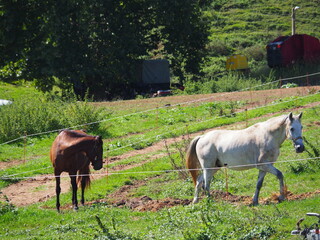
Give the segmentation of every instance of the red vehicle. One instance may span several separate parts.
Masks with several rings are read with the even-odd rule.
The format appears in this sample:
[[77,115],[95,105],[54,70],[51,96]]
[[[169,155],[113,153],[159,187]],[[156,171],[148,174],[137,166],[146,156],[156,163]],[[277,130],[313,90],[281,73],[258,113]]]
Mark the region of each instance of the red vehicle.
[[277,38],[272,42],[267,45],[267,54],[268,66],[271,67],[287,66],[295,63],[295,62],[303,60],[303,61],[308,62],[316,61],[320,59],[320,43],[319,39],[306,34],[296,34],[291,36],[281,36]]

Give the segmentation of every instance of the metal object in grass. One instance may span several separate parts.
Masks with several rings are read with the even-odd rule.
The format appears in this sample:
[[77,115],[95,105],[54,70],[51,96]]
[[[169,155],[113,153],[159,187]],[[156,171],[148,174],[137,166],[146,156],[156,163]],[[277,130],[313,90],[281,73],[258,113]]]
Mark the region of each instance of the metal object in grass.
[[297,229],[292,231],[291,234],[292,235],[299,235],[303,237],[303,239],[312,240],[320,240],[320,233],[319,229],[320,219],[320,214],[316,213],[308,213],[305,215],[309,216],[313,216],[318,218],[318,220],[317,222],[312,224],[309,227],[305,226],[304,229],[301,229],[300,225],[304,220],[304,218],[299,219],[299,220],[297,223]]

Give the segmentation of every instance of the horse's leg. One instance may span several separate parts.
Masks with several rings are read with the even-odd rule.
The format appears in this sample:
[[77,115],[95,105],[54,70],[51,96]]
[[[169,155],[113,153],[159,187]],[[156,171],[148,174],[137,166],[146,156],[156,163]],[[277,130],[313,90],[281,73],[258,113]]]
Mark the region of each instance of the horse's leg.
[[72,205],[73,203],[74,210],[78,210],[77,192],[77,186],[76,177],[76,173],[69,173],[70,179],[71,177],[72,193]]
[[87,179],[85,179],[89,176],[82,176],[81,183],[81,203],[83,206],[85,201],[84,198],[84,193],[87,183]]
[[81,204],[84,205],[85,200],[84,198],[84,194],[85,190],[90,184],[90,171],[89,166],[90,162],[86,155],[84,154],[82,154],[78,156],[80,156],[81,162],[83,162],[82,167],[79,171],[78,181],[78,183],[80,179],[81,185]]
[[253,200],[253,204],[254,206],[258,205],[258,201],[260,190],[262,186],[264,179],[265,176],[267,172],[260,170],[259,171],[258,180],[257,182],[255,194]]
[[212,153],[207,156],[203,156],[199,158],[199,160],[203,173],[198,177],[196,187],[196,191],[195,196],[193,201],[194,203],[198,201],[198,197],[201,185],[204,181],[204,185],[203,187],[207,197],[210,197],[210,183],[213,176],[216,171],[217,173],[218,169],[213,167],[217,166],[216,165],[216,161],[218,160],[213,160],[212,162],[212,159],[216,159],[216,157],[215,153]]
[[210,197],[210,185],[212,178],[214,174],[217,170],[218,169],[205,168],[203,172],[204,180],[204,188],[205,192],[207,195],[207,197]]
[[195,188],[195,192],[193,201],[194,205],[196,203],[198,203],[199,199],[199,195],[201,188],[201,187],[203,183],[203,174],[200,174],[197,179],[197,182]]
[[280,171],[272,165],[270,163],[269,165],[265,165],[258,167],[263,171],[265,171],[270,173],[274,175],[278,178],[280,186],[280,193],[279,200],[280,202],[284,200],[285,200],[284,186],[284,182],[283,180],[284,178],[282,172]]
[[56,208],[59,213],[60,211],[60,202],[59,198],[61,190],[60,183],[60,173],[55,172],[56,186]]

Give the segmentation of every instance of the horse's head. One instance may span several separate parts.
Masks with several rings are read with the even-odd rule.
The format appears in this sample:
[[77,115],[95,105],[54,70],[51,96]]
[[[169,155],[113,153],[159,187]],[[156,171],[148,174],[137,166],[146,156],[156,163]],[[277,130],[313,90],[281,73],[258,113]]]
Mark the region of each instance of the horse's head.
[[293,141],[295,149],[297,153],[301,153],[303,152],[305,148],[303,143],[302,132],[302,127],[301,120],[302,114],[301,112],[298,116],[294,116],[292,115],[294,114],[290,113],[287,118],[286,134],[287,138]]
[[94,140],[94,145],[92,153],[92,156],[90,157],[92,165],[93,165],[94,170],[98,170],[102,168],[103,164],[103,142],[101,136],[96,136]]

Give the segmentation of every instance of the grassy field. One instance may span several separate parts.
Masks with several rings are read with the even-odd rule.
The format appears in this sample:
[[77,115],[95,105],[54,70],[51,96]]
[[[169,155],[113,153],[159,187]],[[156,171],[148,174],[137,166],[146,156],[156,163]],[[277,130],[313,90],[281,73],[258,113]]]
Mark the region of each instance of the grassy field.
[[[307,212],[320,212],[319,206],[320,196],[319,186],[320,152],[319,127],[320,101],[319,88],[300,89],[289,95],[290,89],[274,89],[267,92],[254,90],[256,85],[271,82],[277,79],[319,72],[319,64],[303,64],[281,69],[271,69],[267,67],[265,45],[280,35],[291,35],[291,7],[298,6],[296,25],[298,34],[308,34],[319,38],[319,1],[279,1],[273,0],[265,1],[243,0],[236,1],[216,0],[204,13],[211,23],[209,42],[207,46],[207,57],[202,67],[202,81],[194,82],[186,80],[186,93],[208,93],[247,88],[252,90],[241,93],[223,93],[196,95],[184,95],[161,98],[108,102],[79,102],[75,99],[59,97],[55,94],[43,94],[36,90],[31,83],[0,84],[0,98],[14,101],[13,105],[0,107],[0,239],[182,239],[195,240],[218,239],[301,239],[290,234],[299,219],[303,217],[307,226],[317,220],[306,216]],[[228,195],[226,191],[225,171],[218,171],[211,185],[214,198],[204,198],[196,205],[189,204],[193,197],[193,184],[190,177],[184,170],[184,155],[186,147],[191,138],[213,128],[219,127],[231,129],[242,128],[278,115],[303,112],[303,134],[306,151],[299,155],[295,153],[291,141],[285,141],[281,148],[281,154],[275,166],[283,172],[288,190],[288,200],[280,203],[274,199],[280,185],[275,176],[267,174],[261,193],[259,206],[251,207],[250,202],[255,190],[258,170],[254,169],[242,172],[228,171]],[[94,181],[86,193],[86,205],[80,207],[77,212],[71,210],[71,196],[68,177],[63,178],[66,182],[61,196],[62,214],[56,212],[54,191],[47,193],[49,183],[54,186],[53,171],[48,154],[51,145],[59,129],[75,127],[88,130],[89,135],[102,135],[104,142],[104,158],[108,160],[108,170],[105,165],[101,172],[92,172]],[[245,75],[225,72],[225,62],[227,57],[234,54],[243,54],[248,57],[250,71]],[[305,78],[289,80],[300,85],[305,85]],[[19,203],[9,200],[18,194],[22,196]],[[4,194],[12,186],[11,195]],[[106,171],[112,174],[106,177]],[[273,87],[279,86],[277,81]]]
[[[244,111],[250,102],[244,100],[216,102],[212,101],[186,105],[179,104],[157,109],[147,112],[131,109],[132,114],[128,115],[128,109],[113,109],[105,107],[104,116],[113,121],[101,121],[91,134],[103,133],[105,150],[104,156],[110,158],[109,171],[113,174],[107,177],[96,177],[86,195],[87,204],[76,212],[70,209],[71,199],[70,192],[61,195],[62,213],[58,214],[55,209],[55,197],[27,206],[18,206],[4,200],[0,202],[0,230],[1,239],[161,239],[299,239],[289,235],[294,228],[296,221],[305,216],[305,212],[319,212],[318,204],[320,199],[318,184],[318,173],[320,166],[318,162],[320,141],[318,137],[319,115],[320,109],[319,105],[320,97],[317,91],[310,91],[308,95],[273,99],[270,103]],[[289,111],[296,113],[303,111],[304,138],[307,151],[298,155],[294,152],[291,141],[286,141],[281,148],[281,154],[276,165],[284,174],[289,193],[288,200],[280,204],[273,200],[273,194],[278,192],[278,181],[273,175],[267,175],[261,193],[260,205],[256,207],[248,206],[255,189],[258,171],[255,169],[243,172],[230,171],[228,180],[230,199],[222,197],[225,190],[225,176],[223,170],[217,173],[211,187],[214,192],[222,195],[214,200],[203,198],[198,205],[188,204],[193,197],[193,185],[189,176],[178,170],[183,167],[183,152],[189,140],[188,134],[200,134],[207,129],[223,126],[227,128],[234,128],[237,122],[243,127]],[[27,150],[24,155],[24,139],[0,146],[0,161],[9,165],[0,171],[2,192],[8,186],[24,180],[23,177],[33,177],[53,172],[48,157],[48,151],[57,132],[26,138]],[[185,141],[178,141],[167,146],[143,154],[139,152],[167,139],[185,135]],[[174,201],[181,201],[172,208],[160,208],[156,211],[148,210],[146,198],[154,204],[167,206]],[[34,195],[46,187],[42,184],[32,190]],[[134,208],[130,201],[146,209]],[[305,222],[309,224],[315,219],[307,217]],[[169,97],[158,101],[170,101]],[[119,204],[120,199],[127,204]]]

